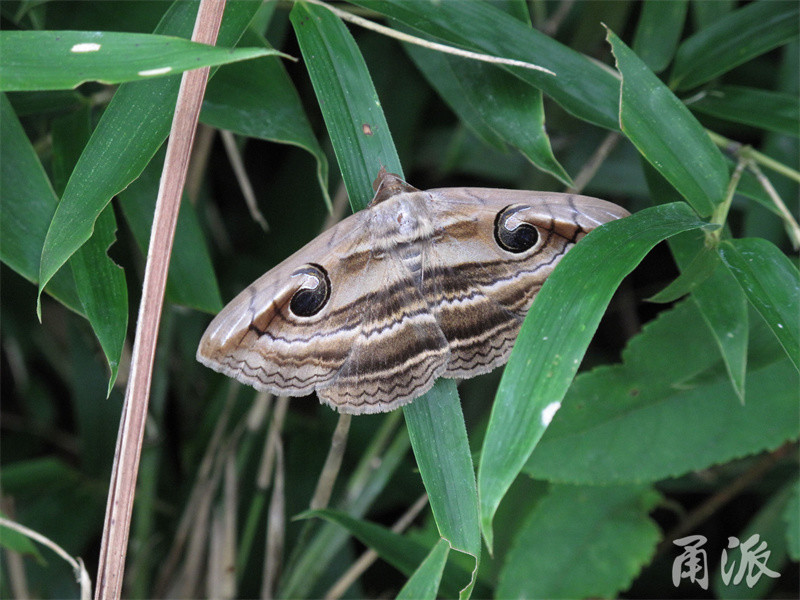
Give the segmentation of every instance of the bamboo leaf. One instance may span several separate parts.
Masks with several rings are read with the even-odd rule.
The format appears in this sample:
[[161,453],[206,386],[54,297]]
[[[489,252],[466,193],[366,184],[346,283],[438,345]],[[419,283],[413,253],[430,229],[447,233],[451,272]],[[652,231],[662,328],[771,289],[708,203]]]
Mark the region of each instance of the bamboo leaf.
[[[322,7],[297,3],[290,16],[321,107],[352,206],[356,210],[365,207],[372,194],[371,183],[380,165],[398,174],[402,173],[392,139],[363,58],[346,28],[331,12]],[[409,435],[440,533],[454,547],[474,556],[477,570],[480,548],[474,473],[461,407],[453,380],[439,380],[432,390],[404,408]],[[474,579],[461,593],[462,597],[469,595],[475,583]],[[366,122],[370,126],[367,134],[363,126]]]
[[478,473],[478,492],[481,504],[481,523],[484,536],[490,548],[492,541],[492,519],[502,498],[524,465],[557,410],[574,376],[594,332],[615,290],[622,280],[658,242],[682,232],[704,226],[685,205],[676,203],[647,209],[630,217],[609,223],[593,231],[568,253],[549,277],[535,299],[516,342],[498,390],[484,441]]
[[[684,105],[644,64],[614,33],[608,30],[608,40],[612,47],[622,79],[622,88],[620,106],[620,121],[623,131],[645,157],[686,199],[701,216],[709,216],[716,205],[723,200],[728,181],[728,172],[724,159],[701,126]],[[686,161],[685,156],[692,156],[692,161]]]
[[760,238],[724,240],[719,248],[722,259],[741,287],[749,301],[764,319],[779,341],[797,369],[800,370],[800,282],[800,272],[780,250],[768,241]]
[[800,30],[800,22],[797,18],[797,6],[790,2],[780,2],[762,0],[749,4],[722,17],[684,41],[678,49],[670,81],[670,87],[679,90],[690,89],[706,82],[757,56],[796,38]]
[[195,68],[220,65],[272,54],[283,54],[266,48],[251,48],[231,49],[196,43],[179,37],[121,32],[87,31],[0,31],[0,63],[2,70],[0,77],[0,91],[22,91],[70,89],[89,81],[111,84],[145,80],[176,74]]
[[[179,85],[178,77],[169,77],[124,84],[119,87],[96,127],[73,172],[47,231],[42,250],[39,271],[39,293],[76,250],[91,237],[96,219],[114,196],[137,178],[166,138],[169,130]],[[219,35],[219,47],[237,41],[258,6],[254,3],[237,2],[228,4]],[[192,3],[176,2],[157,27],[157,33],[188,37],[191,33],[197,6]]]

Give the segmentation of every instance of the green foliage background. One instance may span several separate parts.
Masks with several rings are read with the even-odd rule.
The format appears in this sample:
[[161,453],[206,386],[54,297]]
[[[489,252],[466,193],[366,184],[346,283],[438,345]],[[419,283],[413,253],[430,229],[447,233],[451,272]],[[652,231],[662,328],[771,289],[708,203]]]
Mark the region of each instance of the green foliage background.
[[[264,232],[246,208],[222,144],[214,141],[183,204],[175,241],[129,551],[125,596],[258,596],[266,584],[279,597],[321,597],[367,546],[381,559],[346,589],[345,596],[579,597],[780,596],[795,591],[800,546],[797,453],[800,350],[800,277],[797,268],[798,135],[798,14],[794,2],[601,2],[356,0],[336,6],[415,35],[482,53],[536,63],[557,74],[491,65],[405,44],[343,22],[324,8],[306,3],[229,2],[217,45],[231,52],[189,45],[195,2],[3,2],[0,6],[0,248],[2,293],[2,507],[3,515],[48,537],[85,562],[94,575],[143,266],[178,77],[143,78],[140,72],[164,64],[214,65],[200,120],[206,127],[233,131],[270,231]],[[354,210],[366,205],[379,164],[422,188],[454,185],[563,190],[613,131],[620,138],[582,192],[623,204],[635,215],[594,232],[566,257],[537,298],[506,369],[456,385],[445,381],[401,412],[355,418],[329,509],[307,512],[336,424],[336,415],[309,397],[284,403],[262,397],[196,364],[194,353],[209,316],[247,284],[316,235],[326,218],[332,198],[346,190]],[[0,596],[19,594],[18,553],[29,592],[42,598],[78,595],[71,570],[52,553],[0,527]],[[763,577],[753,589],[724,584],[718,567],[728,536],[748,537],[755,532],[768,543],[777,580]],[[712,577],[708,593],[688,580],[672,584],[673,538],[705,534]],[[426,491],[430,505],[402,535],[389,527]],[[104,50],[82,62],[64,49],[100,39]]]

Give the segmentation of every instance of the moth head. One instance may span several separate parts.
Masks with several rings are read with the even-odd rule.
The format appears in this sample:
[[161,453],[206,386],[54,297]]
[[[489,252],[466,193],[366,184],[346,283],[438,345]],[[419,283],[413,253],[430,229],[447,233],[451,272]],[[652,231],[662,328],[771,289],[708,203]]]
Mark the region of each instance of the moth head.
[[525,205],[510,205],[498,212],[494,222],[494,237],[497,244],[506,251],[517,254],[522,253],[535,247],[541,237],[537,227],[522,219],[518,213],[529,208]]
[[372,207],[393,197],[400,194],[418,192],[419,190],[405,182],[401,177],[396,174],[387,172],[384,166],[382,166],[376,178],[373,182],[373,187],[375,194],[368,206]]
[[293,272],[292,277],[299,277],[303,278],[300,288],[295,291],[289,302],[289,309],[292,315],[301,318],[307,318],[315,315],[321,311],[328,302],[331,292],[331,283],[327,271],[321,266],[315,263],[310,263]]

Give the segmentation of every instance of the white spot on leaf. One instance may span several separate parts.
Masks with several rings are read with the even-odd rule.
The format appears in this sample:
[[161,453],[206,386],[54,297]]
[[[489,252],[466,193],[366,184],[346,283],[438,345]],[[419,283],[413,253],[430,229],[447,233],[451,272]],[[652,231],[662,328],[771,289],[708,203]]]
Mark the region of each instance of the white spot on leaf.
[[172,71],[172,67],[164,67],[146,70],[140,71],[139,70],[138,75],[143,77],[161,75],[168,73]]
[[541,415],[541,421],[543,426],[547,427],[550,423],[555,414],[561,406],[561,402],[552,402],[543,409]]
[[76,53],[80,53],[95,52],[100,50],[101,45],[96,43],[80,43],[74,45],[70,50],[71,52]]

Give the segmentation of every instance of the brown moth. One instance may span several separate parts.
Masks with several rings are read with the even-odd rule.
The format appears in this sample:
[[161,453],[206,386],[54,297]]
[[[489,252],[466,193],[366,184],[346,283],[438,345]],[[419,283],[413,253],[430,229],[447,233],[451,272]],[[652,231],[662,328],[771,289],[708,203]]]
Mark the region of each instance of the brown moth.
[[438,377],[468,378],[491,370],[507,361],[523,320],[538,290],[564,254],[589,231],[607,222],[629,215],[623,208],[603,200],[571,194],[480,188],[444,188],[421,191],[382,169],[373,185],[377,192],[367,208],[341,221],[251,284],[218,314],[203,335],[196,355],[200,362],[253,387],[280,395],[301,396],[316,391],[321,401],[344,413],[358,414],[391,411],[427,392]]

